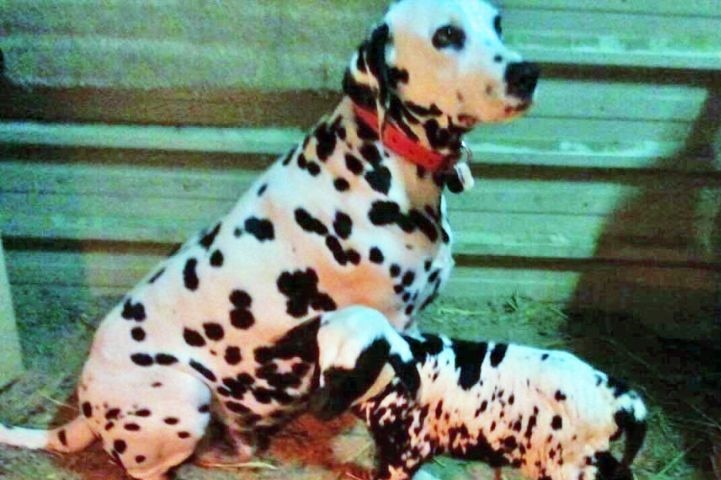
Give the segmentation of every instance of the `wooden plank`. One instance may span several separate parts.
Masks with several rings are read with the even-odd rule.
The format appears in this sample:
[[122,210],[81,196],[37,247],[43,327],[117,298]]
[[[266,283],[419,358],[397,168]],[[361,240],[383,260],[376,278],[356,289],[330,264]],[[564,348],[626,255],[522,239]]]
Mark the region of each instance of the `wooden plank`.
[[[718,201],[718,193],[721,189],[713,180],[695,176],[674,176],[667,173],[645,176],[621,175],[596,177],[589,171],[582,180],[557,178],[486,178],[477,175],[475,188],[461,195],[448,195],[448,201],[452,211],[603,216],[622,214],[637,199],[643,197],[644,215],[649,216],[656,210],[662,210],[664,219],[706,219],[716,217],[715,209],[695,208],[704,197],[712,204]],[[103,196],[120,199],[128,198],[145,199],[150,202],[160,199],[215,201],[229,206],[246,191],[260,172],[241,168],[190,168],[178,169],[171,165],[154,167],[105,164],[99,160],[89,165],[81,163],[38,163],[7,159],[0,162],[1,193],[29,195],[38,202],[42,202],[42,195],[56,195],[72,204],[87,205],[82,196]]]
[[[469,134],[468,141],[476,159],[485,163],[504,163],[558,165],[564,166],[581,165],[611,168],[643,167],[658,164],[660,158],[683,153],[684,148],[694,148],[684,144],[692,130],[692,124],[681,122],[630,121],[525,118],[508,125],[491,125],[482,127]],[[277,155],[282,154],[304,137],[302,130],[289,128],[222,128],[79,124],[46,124],[34,122],[2,122],[0,126],[0,144],[79,148],[144,149],[155,150]],[[680,157],[677,164],[667,162],[663,169],[683,169],[688,168],[715,169],[707,163],[685,165]],[[700,141],[707,136],[700,127],[694,129],[694,138],[698,137]],[[714,125],[706,125],[706,129],[713,129]]]
[[607,0],[600,2],[589,0],[546,0],[542,2],[538,0],[499,0],[498,4],[505,8],[521,8],[551,10],[580,10],[588,12],[600,11],[605,12],[644,13],[675,16],[680,15],[711,17],[721,17],[721,11],[717,0],[693,0],[681,2],[674,0],[635,0],[631,2],[624,0]]
[[[264,92],[245,90],[218,90],[157,89],[151,91],[77,88],[61,89],[43,88],[30,90],[9,87],[4,90],[0,89],[0,118],[49,122],[172,124],[247,127],[308,127],[335,106],[339,93],[325,90]],[[708,96],[706,88],[680,83],[670,84],[646,83],[647,79],[636,81],[613,81],[590,78],[585,80],[543,77],[535,107],[528,113],[531,118],[558,117],[692,122],[697,118]]]
[[[517,295],[576,309],[589,309],[622,313],[644,323],[655,331],[683,338],[718,334],[718,326],[713,312],[720,300],[718,286],[721,282],[721,273],[712,271],[683,268],[662,268],[627,265],[611,265],[580,263],[563,264],[559,267],[550,264],[543,268],[517,260],[514,268],[483,265],[461,265],[454,270],[449,284],[442,294],[444,298],[481,303],[488,301],[503,301]],[[96,251],[89,252],[67,251],[30,251],[13,249],[8,252],[9,272],[14,287],[23,292],[41,288],[62,292],[69,299],[105,298],[120,295],[153,269],[160,257],[140,252]]]
[[[475,255],[530,256],[561,258],[588,258],[600,255],[598,243],[603,242],[603,258],[711,265],[721,265],[712,248],[713,225],[719,202],[712,203],[711,207],[716,209],[696,218],[696,211],[676,210],[688,218],[674,218],[663,207],[674,204],[671,199],[655,208],[642,202],[626,214],[623,210],[607,215],[501,211],[451,210],[450,215],[456,235],[456,246],[459,253]],[[106,195],[75,195],[4,193],[0,198],[0,224],[10,238],[93,240],[128,242],[179,243],[195,232],[206,227],[230,208],[236,199],[138,198],[133,195],[110,197]]]
[[[90,12],[82,1],[64,2],[61,9],[45,0],[12,6],[15,2],[0,3],[2,30],[8,32],[3,41],[10,79],[20,84],[71,86],[149,88],[214,85],[218,87],[272,89],[336,89],[348,59],[369,28],[380,16],[385,2],[377,2],[377,8],[355,1],[339,4],[332,8],[319,8],[315,2],[246,2],[242,9],[232,4],[209,4],[203,7],[192,3],[170,2],[152,5],[130,2],[126,8],[116,4],[101,12]],[[578,9],[543,9],[537,4],[530,7],[508,8],[507,41],[531,58],[554,64],[577,65],[611,65],[716,70],[721,59],[718,16],[679,16]]]
[[23,369],[21,351],[15,319],[12,298],[10,291],[10,284],[8,279],[4,257],[4,253],[1,239],[0,241],[0,367],[0,388],[17,378]]

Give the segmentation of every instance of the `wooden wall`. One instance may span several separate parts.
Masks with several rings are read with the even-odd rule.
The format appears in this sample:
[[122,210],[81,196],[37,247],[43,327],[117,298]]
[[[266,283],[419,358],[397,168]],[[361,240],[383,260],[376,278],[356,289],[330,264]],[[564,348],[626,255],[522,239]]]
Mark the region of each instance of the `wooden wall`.
[[[298,139],[319,115],[333,106],[347,59],[386,4],[380,0],[198,2],[127,0],[10,0],[0,3],[0,48],[4,53],[5,79],[0,86],[0,229],[5,235],[9,276],[14,289],[30,301],[38,291],[57,290],[68,302],[119,293],[135,282],[175,244],[228,208],[260,169]],[[663,335],[698,338],[719,335],[721,307],[721,19],[719,0],[504,0],[506,41],[545,67],[537,105],[526,119],[510,124],[478,128],[469,138],[475,157],[476,189],[464,196],[451,198],[452,220],[457,233],[458,268],[446,296],[482,300],[519,294],[576,308],[626,312]]]

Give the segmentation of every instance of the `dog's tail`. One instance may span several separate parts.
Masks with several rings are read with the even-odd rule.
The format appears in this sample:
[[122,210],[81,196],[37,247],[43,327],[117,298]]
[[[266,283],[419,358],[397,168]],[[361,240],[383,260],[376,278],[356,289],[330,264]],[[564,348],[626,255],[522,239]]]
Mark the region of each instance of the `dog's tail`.
[[40,449],[66,453],[79,451],[90,445],[96,439],[94,434],[84,417],[79,416],[62,426],[48,430],[6,426],[0,423],[0,444],[31,449]]

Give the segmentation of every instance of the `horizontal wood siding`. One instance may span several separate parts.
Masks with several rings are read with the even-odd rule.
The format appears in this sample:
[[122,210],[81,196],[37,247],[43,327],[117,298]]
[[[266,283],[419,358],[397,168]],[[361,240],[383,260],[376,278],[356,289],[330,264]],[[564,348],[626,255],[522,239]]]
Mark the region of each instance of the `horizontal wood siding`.
[[[385,1],[247,1],[241,9],[233,3],[114,0],[92,9],[82,0],[12,0],[0,3],[0,48],[4,53],[6,80],[0,80],[0,228],[4,231],[10,280],[20,292],[51,288],[72,299],[116,296],[143,277],[171,248],[227,210],[272,158],[286,151],[337,100],[341,74],[352,51],[382,12]],[[545,68],[535,108],[523,119],[509,124],[480,127],[467,138],[474,155],[475,190],[449,200],[459,266],[445,296],[483,301],[519,294],[572,307],[624,311],[666,335],[699,337],[718,332],[721,307],[721,61],[721,10],[716,0],[672,1],[504,0],[506,40]]]

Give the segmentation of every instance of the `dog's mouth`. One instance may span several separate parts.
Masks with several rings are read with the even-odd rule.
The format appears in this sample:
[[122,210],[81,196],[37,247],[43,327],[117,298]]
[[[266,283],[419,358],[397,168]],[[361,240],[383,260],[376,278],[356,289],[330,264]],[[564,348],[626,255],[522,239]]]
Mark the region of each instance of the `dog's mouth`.
[[476,125],[476,124],[480,122],[479,118],[473,115],[465,114],[460,114],[457,118],[459,125],[465,128],[469,129]]

